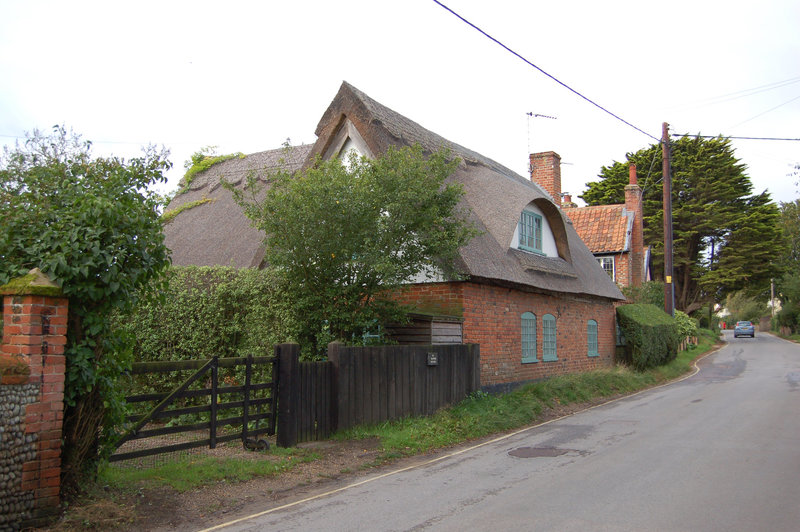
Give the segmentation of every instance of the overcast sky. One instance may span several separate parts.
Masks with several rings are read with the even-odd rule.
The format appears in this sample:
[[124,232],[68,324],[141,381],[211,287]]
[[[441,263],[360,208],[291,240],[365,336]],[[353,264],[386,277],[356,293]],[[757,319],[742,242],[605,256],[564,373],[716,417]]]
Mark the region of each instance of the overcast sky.
[[[554,150],[562,156],[563,190],[578,196],[603,167],[653,143],[653,139],[612,118],[488,39],[431,0],[251,1],[73,1],[0,0],[0,143],[7,144],[35,128],[65,124],[95,143],[95,154],[136,155],[145,143],[163,144],[173,152],[169,188],[175,188],[190,154],[203,146],[216,145],[220,153],[253,152],[279,147],[288,137],[293,144],[314,142],[317,123],[344,79],[378,101],[436,133],[525,174],[528,152]],[[800,138],[800,2],[794,0],[741,1],[673,0],[669,2],[597,1],[441,0],[446,5],[554,77],[653,136],[660,137],[662,121],[670,123],[672,133],[761,137]],[[756,193],[768,188],[776,202],[800,198],[800,189],[788,175],[800,160],[800,142],[736,140],[736,155],[746,164]],[[528,117],[529,112],[556,118]]]

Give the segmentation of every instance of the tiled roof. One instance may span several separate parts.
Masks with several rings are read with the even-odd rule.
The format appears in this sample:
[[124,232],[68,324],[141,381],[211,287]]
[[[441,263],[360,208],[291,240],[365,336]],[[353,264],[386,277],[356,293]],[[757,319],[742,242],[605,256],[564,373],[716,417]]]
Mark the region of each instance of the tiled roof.
[[592,253],[617,252],[628,251],[630,246],[628,236],[632,220],[632,213],[627,212],[624,204],[593,206],[574,208],[563,208],[564,212],[570,219],[578,234]]

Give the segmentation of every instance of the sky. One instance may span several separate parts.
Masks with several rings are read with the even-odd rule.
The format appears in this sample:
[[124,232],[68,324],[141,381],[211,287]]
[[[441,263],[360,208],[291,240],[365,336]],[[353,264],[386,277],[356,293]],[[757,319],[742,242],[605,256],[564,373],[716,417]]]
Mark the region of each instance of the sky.
[[[88,1],[0,0],[0,144],[12,144],[32,130],[64,124],[93,142],[95,155],[137,156],[149,142],[169,149],[174,167],[162,192],[177,188],[187,158],[204,146],[216,146],[218,153],[252,153],[291,144],[315,142],[315,127],[343,80],[433,132],[526,175],[529,152],[556,151],[562,158],[562,190],[578,198],[603,167],[654,143],[666,121],[672,133],[800,139],[800,3],[796,0],[674,0],[660,3],[635,0],[541,2],[442,0],[442,3],[547,73],[549,77],[474,29],[432,0],[379,1],[371,0],[215,1]],[[800,141],[732,140],[736,156],[747,166],[756,194],[768,189],[774,201],[792,201],[800,196],[797,178],[788,176],[800,161]],[[551,78],[556,79],[645,132],[641,133],[601,110]],[[639,169],[641,183],[648,169]]]

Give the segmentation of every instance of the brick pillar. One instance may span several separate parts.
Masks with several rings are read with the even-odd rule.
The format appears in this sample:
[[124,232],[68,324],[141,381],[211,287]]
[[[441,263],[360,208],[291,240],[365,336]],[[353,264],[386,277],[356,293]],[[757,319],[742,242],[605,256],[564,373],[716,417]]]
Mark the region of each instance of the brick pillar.
[[531,180],[545,190],[553,199],[557,206],[561,206],[561,185],[560,156],[556,153],[552,151],[535,153],[529,155]]
[[59,288],[35,268],[27,275],[0,287],[0,293],[3,297],[3,335],[0,347],[0,414],[7,413],[0,422],[4,430],[0,443],[0,488],[0,499],[12,501],[6,506],[0,505],[0,527],[23,528],[41,526],[57,513],[60,500],[61,444],[64,402],[65,356],[68,302]]

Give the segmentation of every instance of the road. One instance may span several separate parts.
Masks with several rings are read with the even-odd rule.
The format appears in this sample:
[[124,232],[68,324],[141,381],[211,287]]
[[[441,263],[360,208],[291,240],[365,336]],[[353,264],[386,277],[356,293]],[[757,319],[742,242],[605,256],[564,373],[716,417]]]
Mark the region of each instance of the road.
[[736,339],[727,331],[728,346],[701,361],[699,373],[683,381],[652,390],[537,427],[410,470],[370,477],[368,482],[282,509],[275,509],[223,528],[228,532],[259,530],[426,530],[651,531],[800,531],[800,346],[766,334]]

